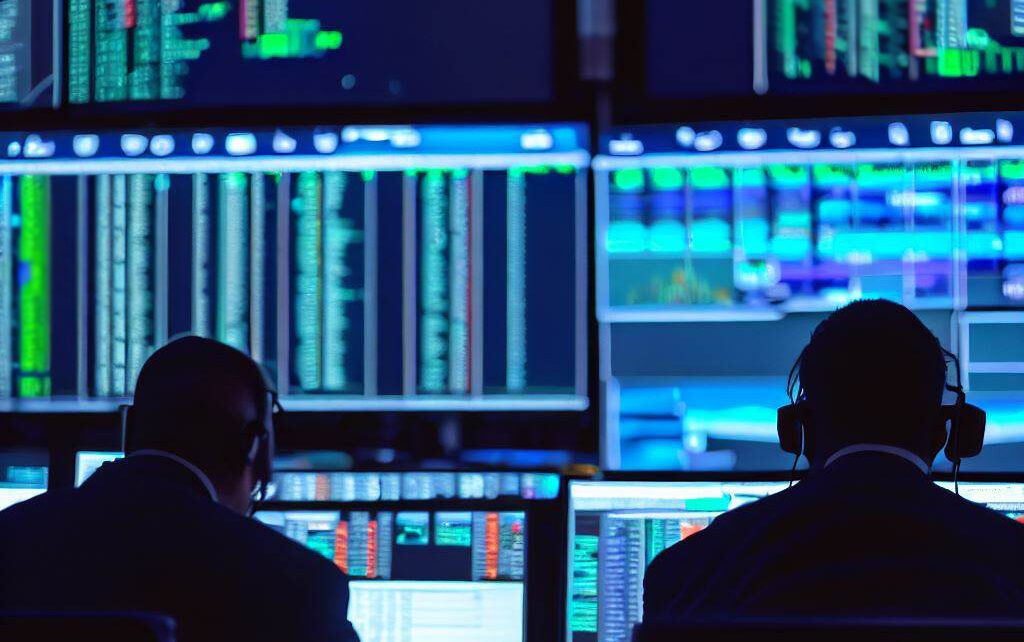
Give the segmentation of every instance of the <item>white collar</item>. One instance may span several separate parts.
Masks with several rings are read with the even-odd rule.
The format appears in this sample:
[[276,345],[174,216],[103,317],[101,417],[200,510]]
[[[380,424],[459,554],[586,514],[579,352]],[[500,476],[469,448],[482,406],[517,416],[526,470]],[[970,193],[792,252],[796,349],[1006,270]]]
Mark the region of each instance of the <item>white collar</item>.
[[842,448],[831,455],[825,462],[824,467],[827,467],[840,458],[852,454],[864,452],[877,452],[889,454],[900,457],[913,464],[927,476],[930,471],[930,466],[919,456],[906,449],[889,445],[868,443],[855,444]]
[[160,457],[171,460],[183,466],[193,473],[199,480],[208,492],[215,503],[219,503],[218,495],[215,489],[207,475],[195,465],[181,457],[172,453],[166,451],[153,449],[144,449],[133,452],[128,456],[151,456]]

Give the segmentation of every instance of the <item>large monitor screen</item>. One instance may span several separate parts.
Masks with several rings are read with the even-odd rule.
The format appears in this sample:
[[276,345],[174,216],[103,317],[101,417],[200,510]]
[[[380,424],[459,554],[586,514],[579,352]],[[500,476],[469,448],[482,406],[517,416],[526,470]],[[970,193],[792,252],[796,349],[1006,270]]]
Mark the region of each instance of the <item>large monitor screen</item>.
[[525,591],[527,531],[526,513],[504,511],[353,510],[349,511],[317,511],[257,512],[256,517],[265,524],[333,561],[351,577],[348,616],[363,641],[416,640],[494,640],[498,642],[523,642],[525,626]]
[[730,95],[770,95],[774,96],[884,93],[892,94],[1011,90],[1018,87],[1024,75],[1024,10],[1018,0],[735,0],[712,3],[689,3],[672,0],[646,0],[644,21],[646,92],[653,98],[685,98]]
[[554,96],[554,62],[555,4],[549,0],[522,0],[513,7],[484,2],[411,2],[396,0],[351,3],[310,0],[195,0],[112,2],[108,0],[68,0],[65,21],[67,103],[73,106],[94,105],[105,110],[117,104],[205,107],[239,105],[542,102]]
[[[708,526],[717,515],[787,488],[787,482],[767,481],[694,482],[668,481],[572,481],[569,487],[569,538],[568,577],[572,578],[567,598],[567,641],[572,642],[629,642],[633,626],[643,617],[643,579],[647,566],[663,550]],[[960,482],[960,495],[1021,521],[1024,514],[1024,485],[1016,483]],[[952,483],[938,482],[942,486],[952,491]]]
[[258,130],[146,131],[0,134],[0,335],[0,399],[17,410],[109,408],[130,395],[140,366],[154,349],[184,332],[211,337],[243,350],[273,371],[287,409],[581,410],[586,407],[586,172],[586,130],[576,125],[496,126],[359,127]]
[[775,409],[787,403],[785,378],[814,327],[832,310],[857,298],[887,298],[910,306],[946,347],[957,353],[970,399],[988,410],[989,426],[986,450],[965,466],[981,469],[1017,469],[1024,438],[1024,351],[1019,340],[1024,308],[1024,159],[1020,144],[1024,121],[1018,113],[972,114],[622,127],[603,137],[601,155],[595,158],[597,315],[604,328],[601,333],[609,463],[627,468],[774,469],[789,466],[776,444]]

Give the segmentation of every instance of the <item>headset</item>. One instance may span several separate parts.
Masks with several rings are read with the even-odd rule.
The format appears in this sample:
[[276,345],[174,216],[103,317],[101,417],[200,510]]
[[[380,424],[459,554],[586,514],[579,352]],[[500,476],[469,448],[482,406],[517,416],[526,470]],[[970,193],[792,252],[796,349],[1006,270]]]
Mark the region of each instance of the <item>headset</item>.
[[[945,456],[953,465],[954,484],[958,493],[958,474],[962,459],[976,456],[982,449],[986,423],[986,412],[980,408],[966,402],[966,394],[962,384],[960,364],[956,355],[940,347],[945,358],[953,362],[956,370],[956,385],[945,383],[944,389],[956,395],[954,404],[940,406],[939,418],[945,431],[948,423],[948,434],[944,449]],[[809,411],[807,395],[801,383],[797,389],[795,375],[797,367],[802,361],[807,348],[805,348],[790,374],[788,390],[791,402],[777,410],[777,428],[780,446],[783,451],[794,455],[793,472],[804,449],[806,419]]]
[[[265,397],[265,402],[258,418],[246,424],[242,429],[243,442],[245,446],[241,454],[246,464],[253,467],[254,482],[248,514],[253,514],[257,503],[266,500],[268,488],[272,480],[275,433],[275,424],[282,411],[276,392],[265,385],[262,392]],[[120,414],[122,438],[122,451],[128,454],[128,448],[132,441],[131,434],[134,423],[132,404],[120,405]]]

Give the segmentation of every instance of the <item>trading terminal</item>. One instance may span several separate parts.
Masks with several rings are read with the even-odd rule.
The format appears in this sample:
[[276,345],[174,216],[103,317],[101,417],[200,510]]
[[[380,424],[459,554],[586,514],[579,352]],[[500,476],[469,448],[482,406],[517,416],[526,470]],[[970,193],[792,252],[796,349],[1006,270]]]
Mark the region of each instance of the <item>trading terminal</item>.
[[[183,336],[206,337],[236,349],[259,365],[274,402],[273,475],[244,522],[345,573],[349,607],[336,615],[365,641],[622,642],[663,640],[645,617],[644,572],[659,553],[698,533],[705,542],[718,515],[815,480],[824,467],[779,446],[794,362],[821,323],[849,303],[880,298],[906,306],[949,353],[947,403],[983,409],[984,444],[975,457],[938,457],[923,468],[938,488],[1024,524],[1024,110],[1024,0],[732,0],[716,3],[523,0],[513,8],[491,3],[326,3],[305,0],[0,0],[0,511],[71,493],[133,463],[130,411],[140,371],[155,351]],[[120,607],[94,621],[6,604],[0,582],[0,637],[70,635],[131,640],[195,640],[168,611],[125,634]],[[913,623],[929,638],[959,637],[952,624]],[[851,630],[849,622],[812,621],[820,636]],[[969,621],[974,640],[997,635],[991,625]],[[728,637],[732,623],[714,622],[700,634]],[[670,622],[679,638],[693,624]]]

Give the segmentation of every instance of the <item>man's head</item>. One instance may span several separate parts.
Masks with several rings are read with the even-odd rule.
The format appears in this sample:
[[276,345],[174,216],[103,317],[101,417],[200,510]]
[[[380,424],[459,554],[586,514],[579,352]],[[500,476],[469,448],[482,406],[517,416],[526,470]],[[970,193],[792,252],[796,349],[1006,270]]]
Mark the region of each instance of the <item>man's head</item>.
[[818,326],[793,368],[791,386],[798,380],[806,400],[802,420],[805,426],[805,452],[813,465],[821,463],[834,452],[846,446],[859,443],[876,443],[906,448],[931,463],[945,442],[946,434],[940,411],[946,374],[945,354],[938,340],[912,312],[903,306],[887,300],[862,300],[850,304],[836,311]]
[[143,365],[137,381],[131,415],[130,442],[126,444],[127,454],[144,449],[163,450],[182,457],[203,471],[217,490],[221,503],[240,512],[247,510],[256,480],[253,461],[254,439],[265,427],[270,413],[268,393],[271,389],[257,364],[238,350],[212,340],[196,337],[185,337],[173,341],[156,351]]

